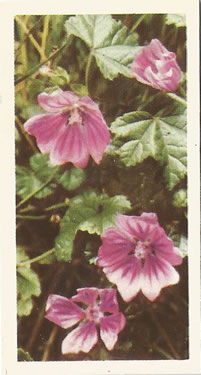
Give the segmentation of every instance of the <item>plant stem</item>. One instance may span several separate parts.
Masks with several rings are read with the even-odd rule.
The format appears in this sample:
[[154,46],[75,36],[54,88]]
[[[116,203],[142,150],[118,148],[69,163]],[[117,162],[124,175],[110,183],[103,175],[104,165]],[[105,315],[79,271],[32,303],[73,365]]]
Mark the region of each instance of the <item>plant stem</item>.
[[16,80],[15,81],[15,85],[16,85],[25,80],[34,74],[39,68],[50,60],[56,57],[64,48],[65,47],[70,44],[71,40],[72,40],[72,36],[69,36],[68,40],[57,50],[55,51],[47,58],[35,67],[32,69],[25,75]]
[[42,49],[36,40],[30,32],[23,20],[22,21],[21,17],[17,16],[15,18],[17,22],[22,28],[24,31],[28,36],[32,44],[38,52],[40,56],[41,61],[46,59],[46,57]]
[[69,206],[69,202],[64,203],[66,202],[62,203],[60,203],[50,206],[46,208],[45,207],[45,211],[50,211],[55,209]]
[[34,152],[38,152],[38,150],[31,138],[25,130],[23,125],[19,118],[16,115],[15,117],[16,123],[18,126],[21,132],[29,144],[31,148]]
[[48,360],[51,349],[52,346],[54,342],[58,331],[58,327],[56,326],[54,326],[52,330],[48,340],[46,344],[44,352],[41,360],[43,361],[47,361]]
[[180,103],[181,104],[183,104],[186,108],[187,104],[186,100],[173,93],[166,93],[167,96],[176,101]]
[[91,65],[92,59],[93,59],[93,55],[92,52],[90,52],[87,63],[86,67],[85,76],[85,83],[87,87],[89,93],[89,73]]
[[24,215],[17,214],[16,217],[18,219],[33,220],[42,220],[47,218],[47,216],[43,215],[38,216]]
[[43,30],[41,44],[41,48],[43,52],[44,56],[45,54],[46,44],[49,28],[50,15],[47,15],[44,17]]
[[40,255],[34,258],[26,260],[27,261],[23,261],[19,263],[17,263],[17,266],[21,266],[19,267],[31,264],[39,261],[54,253],[55,251],[54,247],[53,249],[51,249]]
[[136,29],[146,16],[146,14],[142,14],[138,19],[132,27],[131,30],[133,33]]
[[20,201],[16,207],[17,208],[18,208],[30,199],[36,194],[40,191],[47,185],[52,181],[56,173],[52,176],[38,188],[34,191],[29,194],[21,201]]

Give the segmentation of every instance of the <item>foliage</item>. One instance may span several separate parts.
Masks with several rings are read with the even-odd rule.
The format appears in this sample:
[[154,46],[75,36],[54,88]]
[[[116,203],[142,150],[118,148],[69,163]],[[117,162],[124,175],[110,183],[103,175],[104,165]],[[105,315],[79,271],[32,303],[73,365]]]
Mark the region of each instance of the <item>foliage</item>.
[[[17,254],[17,297],[19,322],[18,329],[18,361],[38,360],[131,360],[184,359],[188,358],[188,332],[187,213],[187,174],[186,71],[186,21],[184,14],[106,14],[102,15],[17,15],[15,21],[15,70],[16,160],[17,228],[16,232]],[[126,304],[117,293],[120,310],[125,316],[127,321],[125,329],[120,333],[117,343],[111,353],[100,344],[89,352],[61,357],[60,348],[63,332],[57,331],[44,319],[44,309],[49,294],[58,294],[70,298],[76,289],[86,287],[115,288],[96,265],[97,256],[104,230],[115,225],[117,213],[140,216],[144,212],[152,212],[157,214],[160,224],[183,255],[183,264],[177,267],[181,282],[171,287],[165,288],[153,303],[147,303],[141,294]],[[23,123],[33,116],[44,113],[37,100],[38,94],[45,92],[54,94],[56,90],[71,91],[79,96],[89,96],[98,106],[110,130],[111,140],[98,166],[91,158],[85,169],[75,168],[71,163],[55,166],[51,166],[48,154],[39,153],[36,140],[25,132]],[[132,76],[131,65],[140,48],[150,43],[152,39],[158,39],[170,51],[176,54],[177,62],[182,72],[182,79],[176,93],[164,92],[139,82]]]
[[69,207],[66,212],[60,223],[60,232],[56,239],[56,256],[58,260],[63,260],[68,261],[72,259],[73,241],[77,230],[86,231],[91,234],[102,234],[105,229],[115,224],[116,213],[125,213],[131,208],[131,204],[125,196],[115,196],[111,198],[106,194],[97,195],[95,192],[91,191],[85,193],[82,195],[74,197],[71,201]]
[[115,120],[111,125],[111,130],[114,135],[114,145],[116,145],[116,149],[115,154],[119,155],[121,159],[127,167],[134,166],[148,157],[152,157],[166,166],[164,171],[166,176],[169,189],[172,189],[185,175],[187,170],[186,161],[187,157],[186,140],[186,133],[185,129],[186,123],[184,114],[171,116],[163,118],[156,116],[154,119],[149,113],[143,112],[135,112],[131,113],[128,113]]
[[31,270],[30,264],[21,265],[19,264],[26,261],[30,258],[26,255],[23,249],[18,247],[17,250],[17,261],[18,265],[17,276],[18,301],[18,314],[19,316],[28,315],[30,314],[33,306],[32,296],[39,296],[41,292],[40,283],[38,276],[33,270]]

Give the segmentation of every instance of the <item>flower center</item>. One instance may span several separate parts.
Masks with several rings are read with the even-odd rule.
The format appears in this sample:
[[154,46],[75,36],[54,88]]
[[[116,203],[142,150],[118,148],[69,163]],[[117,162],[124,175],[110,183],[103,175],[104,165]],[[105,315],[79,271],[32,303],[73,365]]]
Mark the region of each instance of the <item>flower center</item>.
[[144,264],[148,255],[155,255],[155,252],[152,247],[151,242],[149,239],[142,241],[136,238],[134,238],[134,241],[135,245],[133,249],[130,254],[134,255],[135,257],[141,261],[141,265],[144,266]]
[[78,108],[73,108],[75,109],[71,110],[68,118],[68,121],[67,121],[69,125],[82,125],[82,117],[80,113]]
[[104,316],[104,315],[100,310],[98,306],[92,306],[94,307],[89,307],[87,311],[86,312],[86,318],[91,321],[94,321],[96,324],[100,322],[100,318]]

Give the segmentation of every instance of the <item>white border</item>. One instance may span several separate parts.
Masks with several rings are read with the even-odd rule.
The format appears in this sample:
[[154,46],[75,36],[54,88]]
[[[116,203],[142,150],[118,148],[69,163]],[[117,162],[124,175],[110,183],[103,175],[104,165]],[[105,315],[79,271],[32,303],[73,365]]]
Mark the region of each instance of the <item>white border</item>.
[[[199,211],[199,0],[170,0],[166,1],[150,0],[141,0],[137,2],[133,0],[123,0],[123,3],[116,0],[105,1],[85,0],[62,1],[58,0],[32,1],[0,3],[0,40],[1,44],[0,71],[0,124],[1,200],[0,231],[3,254],[2,258],[3,280],[2,296],[3,302],[2,320],[3,374],[12,375],[16,374],[24,375],[29,373],[29,375],[42,374],[46,372],[50,375],[57,373],[61,375],[102,374],[116,375],[121,374],[193,374],[200,373],[200,278],[199,255],[199,222],[200,218]],[[13,80],[14,74],[13,19],[16,14],[96,14],[98,13],[104,14],[143,13],[185,13],[187,17],[187,56],[188,78],[188,157],[189,233],[189,285],[190,307],[189,311],[190,325],[190,360],[130,361],[107,361],[55,362],[16,362],[16,296],[15,267],[15,183],[14,130],[14,91]]]

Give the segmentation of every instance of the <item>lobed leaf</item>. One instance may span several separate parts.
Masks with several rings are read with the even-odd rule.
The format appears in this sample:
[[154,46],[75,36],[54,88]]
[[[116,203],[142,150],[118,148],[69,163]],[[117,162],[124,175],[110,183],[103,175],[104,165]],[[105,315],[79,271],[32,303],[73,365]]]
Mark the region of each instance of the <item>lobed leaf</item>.
[[73,247],[73,241],[78,230],[87,231],[91,234],[96,233],[100,235],[107,228],[114,225],[117,212],[123,213],[129,210],[132,207],[129,201],[124,195],[117,195],[113,197],[110,197],[106,194],[97,195],[95,192],[91,191],[83,194],[84,195],[79,195],[72,199],[69,207],[61,221],[60,228],[60,232],[56,239],[55,246],[57,259],[67,261],[71,260]]
[[75,189],[79,187],[85,180],[86,179],[86,175],[84,170],[80,168],[71,168],[63,173],[63,174],[57,177],[57,182],[61,184],[64,188],[70,191]]
[[95,57],[98,67],[105,78],[111,80],[118,76],[118,74],[122,74],[127,77],[131,77],[130,65],[133,60],[135,55],[139,48],[136,44],[135,33],[129,34],[127,27],[125,26],[119,21],[114,20],[111,15],[78,15],[69,18],[65,24],[66,30],[68,34],[72,34],[82,39],[86,43],[90,50],[90,53]]
[[56,186],[55,182],[62,185],[66,189],[71,191],[79,187],[84,181],[86,177],[85,173],[82,169],[76,168],[72,168],[68,170],[61,174],[59,172],[59,167],[52,166],[49,162],[48,156],[43,154],[38,153],[33,155],[30,159],[30,169],[22,166],[16,166],[16,192],[22,199],[36,190],[44,183],[49,179],[53,178],[54,180],[37,193],[36,192],[35,197],[39,199],[47,197],[53,193]]
[[[17,282],[18,310],[17,308],[19,317],[20,316],[24,316],[30,315],[33,305],[32,300],[32,296],[39,296],[41,292],[40,283],[40,281],[38,275],[31,269],[30,264],[25,264],[27,265],[21,265],[23,266],[18,265],[17,270]],[[23,249],[18,247],[17,250],[17,262],[18,264],[29,259],[27,255],[25,253]]]
[[186,129],[186,118],[185,113],[178,115],[163,118],[157,117],[153,118],[148,112],[132,112],[131,113],[127,113],[115,120],[111,125],[111,130],[113,134],[113,143],[115,147],[112,149],[112,153],[119,155],[121,160],[127,167],[134,166],[149,157],[151,157],[158,161],[165,166],[165,174],[167,181],[168,187],[170,190],[186,175],[187,169]]

